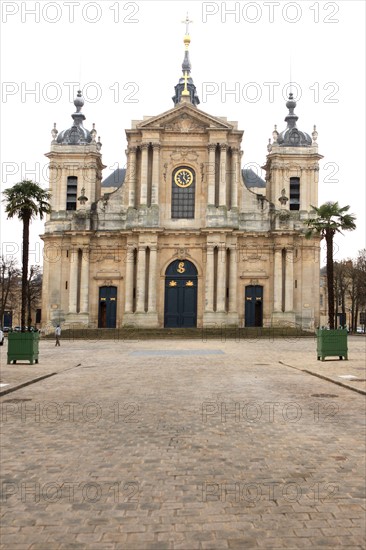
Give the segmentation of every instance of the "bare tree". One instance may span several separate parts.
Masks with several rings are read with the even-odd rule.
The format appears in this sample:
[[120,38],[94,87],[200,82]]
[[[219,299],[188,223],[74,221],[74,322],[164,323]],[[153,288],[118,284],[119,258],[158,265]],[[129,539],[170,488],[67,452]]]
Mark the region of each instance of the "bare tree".
[[357,329],[359,312],[366,312],[366,249],[359,250],[359,254],[355,262],[356,276],[356,300],[354,316],[354,328]]
[[29,267],[29,272],[27,286],[27,321],[28,327],[32,327],[32,310],[36,309],[38,304],[41,299],[42,289],[42,271],[41,266],[33,265]]
[[338,318],[339,308],[341,308],[341,312],[344,320],[346,316],[346,293],[348,289],[350,284],[349,275],[350,270],[350,266],[352,266],[352,260],[345,260],[343,261],[334,263],[334,286],[335,308],[335,328],[337,328],[338,322]]
[[17,262],[15,258],[10,257],[9,259],[2,255],[0,258],[0,324],[3,324],[4,313],[11,305],[13,310],[17,300],[18,295],[20,271],[17,266]]

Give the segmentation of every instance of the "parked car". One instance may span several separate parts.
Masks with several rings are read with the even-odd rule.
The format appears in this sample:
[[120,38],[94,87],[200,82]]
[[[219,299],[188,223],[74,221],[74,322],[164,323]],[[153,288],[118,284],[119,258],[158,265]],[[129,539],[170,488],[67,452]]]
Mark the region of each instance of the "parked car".
[[5,326],[4,326],[2,330],[4,333],[4,334],[8,333],[11,329],[11,327]]
[[364,328],[362,327],[357,327],[357,333],[364,333]]
[[0,328],[0,345],[1,347],[4,343],[4,333]]

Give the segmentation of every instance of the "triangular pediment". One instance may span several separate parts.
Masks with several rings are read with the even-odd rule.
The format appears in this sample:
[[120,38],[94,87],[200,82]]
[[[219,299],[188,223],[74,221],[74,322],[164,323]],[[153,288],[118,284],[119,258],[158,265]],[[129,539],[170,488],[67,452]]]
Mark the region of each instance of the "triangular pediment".
[[205,131],[208,129],[231,130],[236,129],[233,124],[217,117],[212,116],[200,110],[189,103],[184,103],[168,111],[156,116],[140,122],[136,124],[136,129],[156,129],[170,131],[184,132]]

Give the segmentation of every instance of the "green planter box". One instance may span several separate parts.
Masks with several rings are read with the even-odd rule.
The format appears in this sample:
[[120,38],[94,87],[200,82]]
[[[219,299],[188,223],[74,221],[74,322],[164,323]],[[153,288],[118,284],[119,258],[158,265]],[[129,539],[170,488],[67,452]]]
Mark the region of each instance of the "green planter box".
[[324,361],[324,357],[334,356],[338,356],[341,361],[343,357],[348,361],[348,345],[347,340],[348,334],[346,329],[341,329],[337,330],[317,330],[317,359]]
[[18,361],[30,361],[30,364],[38,363],[39,349],[39,332],[8,332],[8,343],[7,362],[8,364],[15,363]]

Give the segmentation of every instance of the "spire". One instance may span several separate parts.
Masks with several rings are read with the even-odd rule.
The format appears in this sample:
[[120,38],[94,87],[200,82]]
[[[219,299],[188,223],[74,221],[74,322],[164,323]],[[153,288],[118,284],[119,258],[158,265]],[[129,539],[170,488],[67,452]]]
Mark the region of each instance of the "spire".
[[182,76],[179,81],[179,82],[175,87],[175,94],[172,98],[175,106],[183,102],[190,102],[196,106],[200,103],[197,93],[196,88],[190,75],[191,71],[191,65],[189,55],[189,48],[191,40],[189,33],[189,24],[193,22],[189,20],[188,12],[185,21],[181,21],[186,25],[186,32],[184,37],[185,53],[182,65]]

